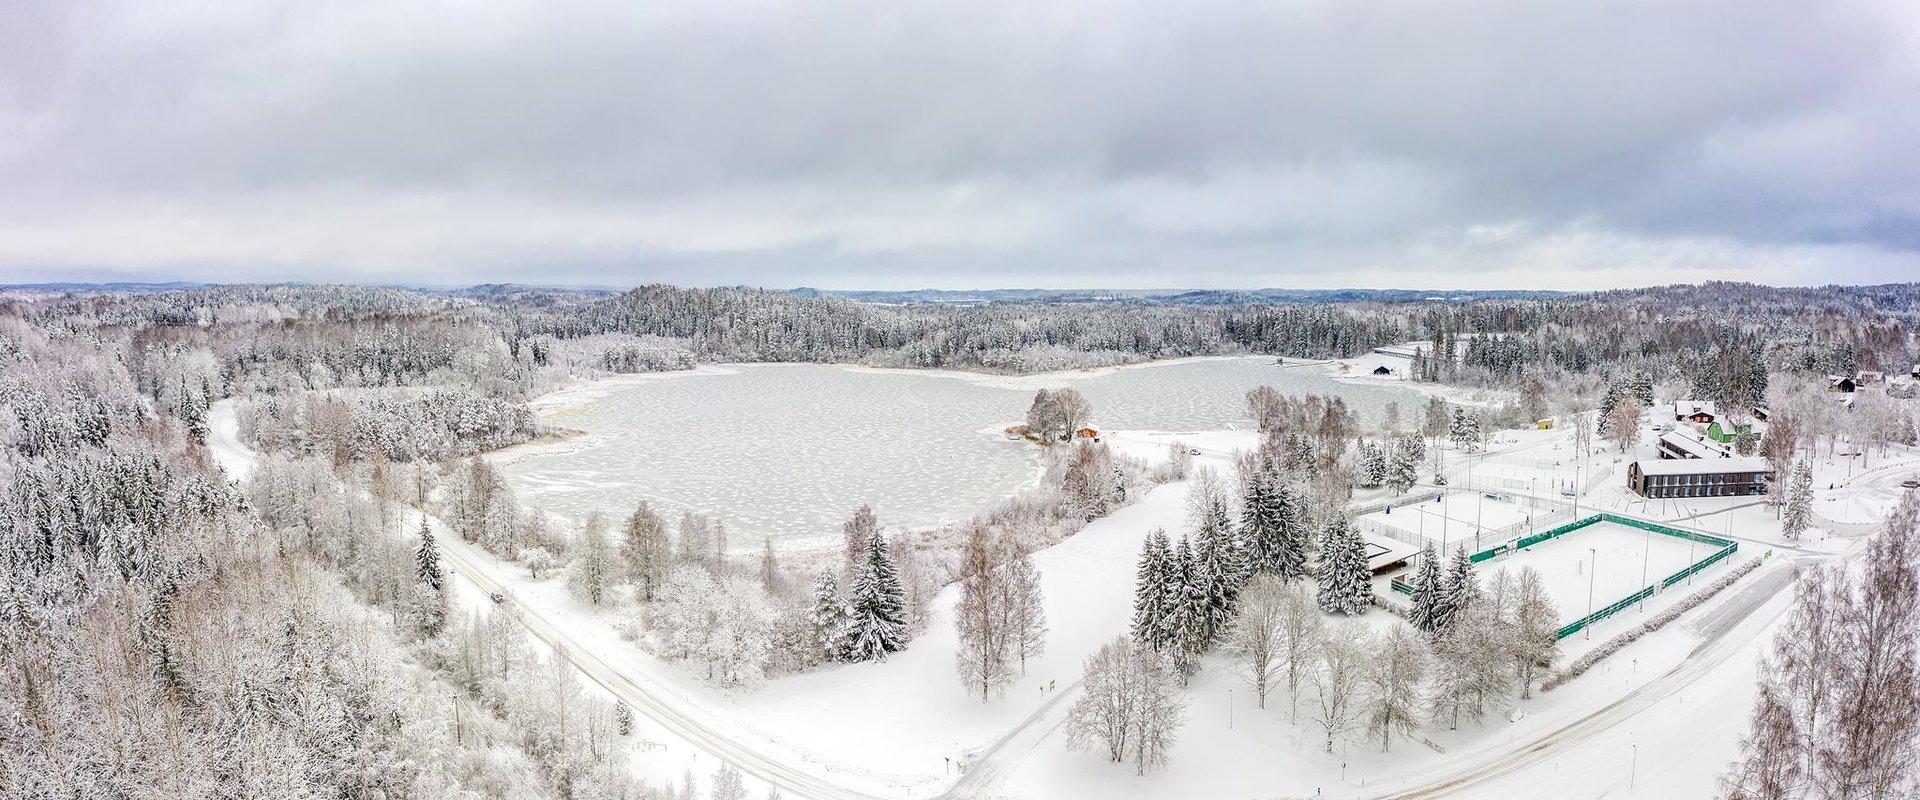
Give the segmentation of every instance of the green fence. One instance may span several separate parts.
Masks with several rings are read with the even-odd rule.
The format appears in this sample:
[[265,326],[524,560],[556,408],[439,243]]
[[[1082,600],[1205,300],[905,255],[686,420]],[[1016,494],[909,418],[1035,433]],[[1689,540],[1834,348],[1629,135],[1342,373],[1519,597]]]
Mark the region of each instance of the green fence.
[[[1734,554],[1738,549],[1738,543],[1728,539],[1603,512],[1589,517],[1472,554],[1470,560],[1477,563],[1561,537],[1603,521],[1708,545],[1715,549],[1710,554],[1680,570],[1613,603],[1560,628],[1556,637],[1563,639],[1580,631],[1586,627],[1622,611],[1659,591],[1672,586]],[[1414,587],[1397,577],[1390,581],[1390,589],[1411,596]]]

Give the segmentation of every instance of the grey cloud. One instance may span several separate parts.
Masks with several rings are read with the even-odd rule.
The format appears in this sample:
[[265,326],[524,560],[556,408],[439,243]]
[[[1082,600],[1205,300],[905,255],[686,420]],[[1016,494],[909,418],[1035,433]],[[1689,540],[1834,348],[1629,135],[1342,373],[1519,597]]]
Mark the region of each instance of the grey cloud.
[[0,30],[0,271],[43,277],[99,273],[379,278],[727,282],[864,286],[1068,283],[1211,285],[1477,284],[1489,280],[1643,283],[1731,275],[1794,283],[1865,270],[1863,280],[1909,278],[1920,266],[1919,12],[1909,4],[1780,2],[1359,4],[1339,2],[1152,4],[548,3],[432,4],[401,2],[177,4],[28,1]]

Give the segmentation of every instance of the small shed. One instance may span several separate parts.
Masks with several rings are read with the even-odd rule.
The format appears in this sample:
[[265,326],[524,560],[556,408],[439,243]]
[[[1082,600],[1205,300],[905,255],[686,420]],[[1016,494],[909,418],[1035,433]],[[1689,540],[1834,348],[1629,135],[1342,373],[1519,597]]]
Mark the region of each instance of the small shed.
[[1852,393],[1857,389],[1858,383],[1853,378],[1844,376],[1830,376],[1830,387],[1835,391],[1846,393]]
[[1378,365],[1372,372],[1373,375],[1380,376],[1385,376],[1390,375],[1393,373],[1392,369],[1385,365]]
[[1074,432],[1077,438],[1098,440],[1099,435],[1098,430],[1091,427],[1083,427]]

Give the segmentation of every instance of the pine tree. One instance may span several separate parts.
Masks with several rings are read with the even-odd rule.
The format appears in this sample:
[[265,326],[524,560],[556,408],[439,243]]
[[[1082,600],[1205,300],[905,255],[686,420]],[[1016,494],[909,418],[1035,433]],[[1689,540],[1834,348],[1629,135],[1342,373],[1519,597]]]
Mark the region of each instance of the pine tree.
[[1352,615],[1364,613],[1371,601],[1370,577],[1364,541],[1352,527],[1344,515],[1337,514],[1329,522],[1322,541],[1319,581],[1319,604],[1325,612]]
[[1169,563],[1173,557],[1165,529],[1156,529],[1149,533],[1143,544],[1136,572],[1136,581],[1131,632],[1135,639],[1145,646],[1158,650],[1164,649],[1169,642],[1167,634]]
[[443,573],[439,561],[438,549],[424,515],[418,532],[420,541],[415,554],[415,576],[417,581],[435,592],[441,591],[443,584]]
[[1411,621],[1415,627],[1432,637],[1439,629],[1440,606],[1445,601],[1440,561],[1435,549],[1430,542],[1423,548],[1416,567],[1412,583],[1414,591],[1411,597],[1412,608]]
[[885,539],[876,529],[870,537],[849,595],[848,647],[853,660],[875,660],[905,648],[907,635],[903,592]]

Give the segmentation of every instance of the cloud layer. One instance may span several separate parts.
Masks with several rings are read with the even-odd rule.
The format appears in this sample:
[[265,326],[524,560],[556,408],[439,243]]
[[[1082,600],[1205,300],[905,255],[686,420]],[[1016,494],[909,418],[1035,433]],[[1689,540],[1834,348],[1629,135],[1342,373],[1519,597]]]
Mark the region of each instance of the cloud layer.
[[1786,283],[1893,281],[1920,277],[1920,11],[1908,2],[1408,3],[908,3],[360,2],[160,3],[27,0],[0,25],[0,276],[14,280],[132,277],[624,284],[639,281],[889,288],[932,286],[1614,286],[1728,277]]

